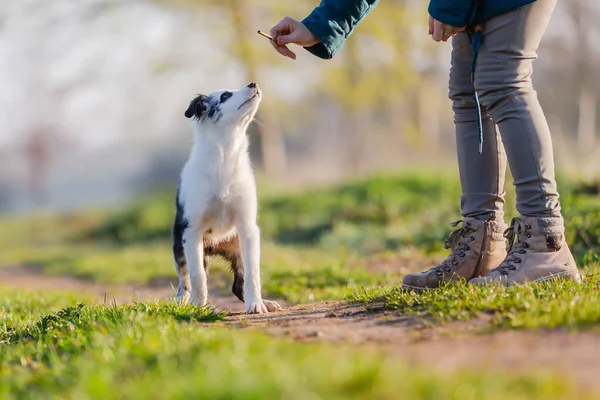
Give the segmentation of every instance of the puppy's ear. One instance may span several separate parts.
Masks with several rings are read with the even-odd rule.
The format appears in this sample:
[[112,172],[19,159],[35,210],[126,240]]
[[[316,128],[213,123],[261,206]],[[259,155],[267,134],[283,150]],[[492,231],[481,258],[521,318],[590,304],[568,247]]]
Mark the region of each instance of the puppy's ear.
[[196,117],[200,119],[202,115],[206,110],[206,106],[205,101],[206,96],[200,95],[191,101],[189,106],[185,113],[185,118],[191,118]]

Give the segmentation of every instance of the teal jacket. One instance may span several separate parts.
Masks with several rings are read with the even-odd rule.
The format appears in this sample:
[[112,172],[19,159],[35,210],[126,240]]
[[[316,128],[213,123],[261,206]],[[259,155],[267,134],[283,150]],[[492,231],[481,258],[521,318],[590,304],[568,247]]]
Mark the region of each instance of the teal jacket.
[[[307,17],[302,21],[315,36],[320,39],[320,43],[307,49],[311,54],[324,59],[331,59],[341,48],[348,37],[359,24],[377,4],[380,0],[322,0],[319,6]],[[537,0],[431,0],[428,8],[429,14],[437,20],[449,25],[459,27],[468,26],[484,22],[493,17],[532,3]]]

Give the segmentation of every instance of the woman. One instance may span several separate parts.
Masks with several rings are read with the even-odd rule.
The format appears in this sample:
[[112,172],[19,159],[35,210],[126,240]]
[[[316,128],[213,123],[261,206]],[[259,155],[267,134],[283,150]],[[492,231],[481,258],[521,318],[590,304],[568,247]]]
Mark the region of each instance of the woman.
[[[536,282],[556,278],[580,280],[577,267],[565,240],[564,225],[554,173],[553,148],[549,128],[531,81],[532,66],[540,42],[556,6],[556,0],[431,0],[429,7],[429,33],[436,42],[453,39],[449,88],[455,117],[457,152],[462,191],[461,203],[463,220],[453,223],[454,227],[461,225],[444,243],[451,253],[439,266],[417,274],[408,274],[403,281],[403,288],[418,290],[434,288],[465,279],[471,284],[486,284],[494,282],[507,286],[528,281]],[[280,54],[295,59],[295,55],[286,45],[293,44],[302,46],[317,57],[328,59],[336,54],[352,31],[377,4],[377,0],[324,0],[311,14],[301,22],[286,17],[271,29],[272,44]],[[508,230],[503,220],[504,187],[507,160],[513,174],[520,217],[514,218]],[[505,238],[509,239],[510,246],[507,254]]]

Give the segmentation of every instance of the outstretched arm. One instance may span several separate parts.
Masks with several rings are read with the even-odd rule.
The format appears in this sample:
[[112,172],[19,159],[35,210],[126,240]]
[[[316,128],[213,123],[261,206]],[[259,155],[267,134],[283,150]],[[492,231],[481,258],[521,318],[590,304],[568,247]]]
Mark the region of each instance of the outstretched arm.
[[270,32],[275,41],[274,46],[282,55],[295,59],[295,54],[285,46],[291,43],[304,47],[315,56],[324,59],[331,59],[341,48],[348,37],[366,16],[377,4],[380,0],[322,0],[320,5],[313,10],[302,22],[286,17],[275,26]]

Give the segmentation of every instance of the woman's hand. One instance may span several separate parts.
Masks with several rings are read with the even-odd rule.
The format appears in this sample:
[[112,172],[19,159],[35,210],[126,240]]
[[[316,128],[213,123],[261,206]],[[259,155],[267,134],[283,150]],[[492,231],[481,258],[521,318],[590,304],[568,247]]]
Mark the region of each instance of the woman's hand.
[[292,59],[296,60],[296,54],[287,48],[287,44],[295,44],[304,47],[309,47],[319,43],[319,39],[315,37],[309,29],[305,25],[300,22],[288,17],[285,17],[269,31],[274,40],[270,42],[276,50],[281,54]]
[[455,27],[448,25],[442,23],[436,20],[431,16],[429,18],[429,33],[432,37],[434,41],[438,42],[442,41],[445,42],[451,37],[455,36],[457,33],[465,30],[465,27]]

